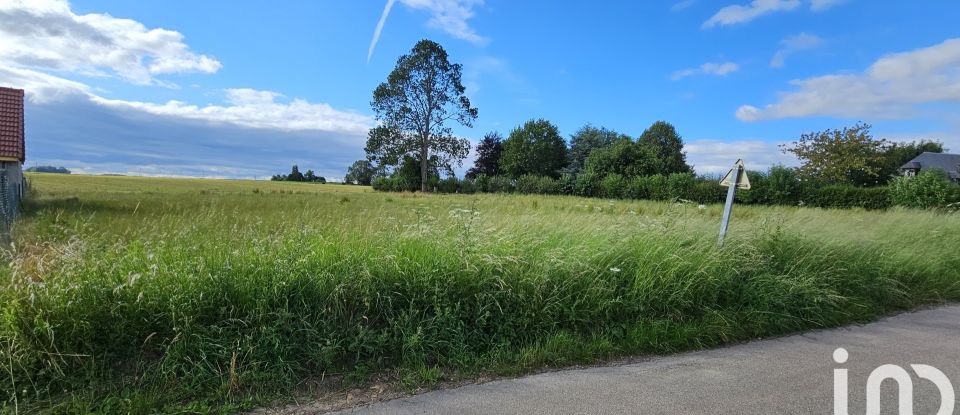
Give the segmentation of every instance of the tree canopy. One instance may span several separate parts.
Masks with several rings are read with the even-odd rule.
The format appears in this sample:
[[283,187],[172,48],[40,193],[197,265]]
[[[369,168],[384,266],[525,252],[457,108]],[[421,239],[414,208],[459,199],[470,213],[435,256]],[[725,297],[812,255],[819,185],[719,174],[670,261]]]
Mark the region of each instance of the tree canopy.
[[598,128],[591,125],[586,125],[571,136],[567,167],[564,169],[564,173],[577,174],[584,170],[586,161],[589,155],[595,150],[611,146],[618,141],[625,138],[630,140],[630,137],[602,127]]
[[496,132],[488,132],[476,147],[476,158],[473,167],[466,172],[465,176],[469,178],[474,178],[480,175],[492,176],[496,176],[500,174],[500,168],[499,161],[502,153],[503,145],[503,140],[501,135]]
[[453,121],[470,128],[478,113],[477,109],[472,107],[462,84],[462,65],[450,63],[446,52],[438,43],[425,39],[418,42],[409,53],[401,56],[386,82],[382,83],[374,90],[371,106],[380,125],[369,132],[366,148],[368,159],[381,165],[397,165],[405,155],[420,159],[421,175],[421,190],[426,192],[429,160],[434,156],[438,167],[450,169],[454,163],[459,166],[469,153],[470,145],[468,140],[454,136],[448,122]]
[[655,173],[665,174],[693,172],[693,169],[686,162],[686,154],[683,150],[683,143],[681,138],[672,124],[664,121],[656,121],[642,133],[639,139],[639,143],[646,146],[649,146],[655,155],[658,163],[658,171]]
[[548,121],[541,119],[527,121],[521,126],[512,130],[508,137],[504,142],[500,164],[501,169],[508,175],[515,178],[528,174],[542,176],[558,177],[560,170],[564,167],[566,160],[566,143],[560,135],[556,126]]
[[344,179],[347,183],[351,183],[360,185],[369,186],[370,185],[375,174],[375,168],[369,160],[358,160],[351,165],[348,169]]
[[875,139],[870,133],[870,124],[858,123],[852,127],[845,127],[839,130],[832,129],[802,134],[799,140],[787,145],[781,145],[782,152],[794,154],[801,162],[799,170],[800,176],[804,179],[827,184],[853,184],[862,185],[875,184],[886,181],[881,175],[884,156],[890,144],[884,139]]
[[585,171],[599,177],[603,177],[609,174],[617,174],[627,177],[631,177],[651,175],[658,173],[659,163],[652,147],[643,143],[633,141],[628,136],[619,139],[611,145],[592,151],[586,160]]

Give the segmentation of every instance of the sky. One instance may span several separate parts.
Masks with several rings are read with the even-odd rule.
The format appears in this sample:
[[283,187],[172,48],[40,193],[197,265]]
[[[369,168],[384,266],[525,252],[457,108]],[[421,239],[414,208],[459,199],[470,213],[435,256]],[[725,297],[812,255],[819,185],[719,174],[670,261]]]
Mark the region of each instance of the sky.
[[875,0],[723,0],[560,2],[552,0],[510,0],[204,1],[0,0],[0,86],[26,89],[27,165],[62,165],[76,172],[263,179],[297,165],[333,180],[340,179],[353,161],[364,158],[366,131],[377,123],[370,106],[373,88],[385,80],[398,58],[424,37],[441,43],[452,61],[462,64],[467,95],[480,114],[472,128],[457,126],[454,133],[476,142],[491,130],[505,135],[528,119],[543,118],[556,124],[566,139],[587,123],[636,136],[658,119],[673,123],[685,141],[688,160],[699,174],[719,174],[740,158],[754,171],[779,163],[797,164],[777,146],[798,139],[802,133],[868,122],[875,136],[897,141],[936,139],[960,153],[960,2],[953,0],[897,1]]

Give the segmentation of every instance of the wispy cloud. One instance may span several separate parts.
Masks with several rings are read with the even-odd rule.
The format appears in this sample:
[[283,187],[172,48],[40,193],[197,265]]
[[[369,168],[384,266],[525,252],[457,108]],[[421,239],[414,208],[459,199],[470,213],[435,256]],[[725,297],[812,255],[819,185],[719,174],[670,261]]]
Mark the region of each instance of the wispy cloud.
[[718,26],[724,26],[747,23],[762,16],[779,12],[784,12],[796,10],[804,3],[808,3],[811,11],[817,12],[826,10],[846,1],[844,0],[753,0],[745,5],[730,5],[722,8],[703,23],[702,28],[710,28]]
[[694,4],[696,0],[681,0],[673,5],[670,10],[673,12],[679,12],[684,10],[688,8]]
[[744,23],[748,22],[761,16],[777,12],[794,10],[801,5],[800,0],[753,0],[747,5],[731,5],[722,8],[718,11],[706,21],[702,25],[703,28],[711,28],[717,26],[723,26]]
[[787,57],[799,51],[807,50],[816,48],[823,44],[823,39],[815,35],[806,33],[800,33],[795,35],[789,36],[781,41],[781,49],[777,51],[771,60],[769,66],[775,68],[779,68],[783,67]]
[[381,33],[386,21],[389,14],[396,0],[387,0],[383,11],[375,29],[371,42],[369,46],[368,51],[367,62],[369,62],[372,56],[374,50],[379,40]]
[[823,11],[845,2],[847,0],[811,0],[811,10],[816,11]]
[[708,62],[703,64],[696,68],[690,68],[676,71],[671,75],[671,79],[676,80],[695,75],[704,75],[725,76],[738,70],[739,70],[739,65],[733,62],[713,63]]
[[885,56],[876,61],[861,74],[833,74],[792,81],[798,90],[781,95],[777,103],[760,108],[750,105],[741,106],[736,112],[737,118],[744,121],[753,121],[794,117],[823,116],[850,118],[863,117],[897,119],[915,116],[924,104],[940,103],[951,107],[954,113],[960,110],[960,74],[957,70],[960,65],[960,38],[953,38],[933,46]]
[[159,28],[149,28],[137,21],[112,17],[106,14],[75,14],[65,0],[32,0],[28,1],[0,1],[0,36],[4,37],[0,45],[0,62],[9,67],[57,70],[97,76],[115,76],[132,83],[145,85],[149,84],[170,86],[168,82],[157,80],[158,75],[190,72],[215,73],[223,66],[217,59],[193,52],[184,42],[184,37],[180,32]]
[[[398,0],[402,5],[415,10],[421,10],[429,12],[431,16],[427,24],[431,27],[442,31],[458,39],[481,45],[487,43],[488,39],[480,35],[469,25],[468,21],[475,16],[474,8],[482,5],[484,0]],[[374,32],[368,51],[368,63],[372,55],[381,34],[383,28],[396,0],[387,0],[386,4]]]

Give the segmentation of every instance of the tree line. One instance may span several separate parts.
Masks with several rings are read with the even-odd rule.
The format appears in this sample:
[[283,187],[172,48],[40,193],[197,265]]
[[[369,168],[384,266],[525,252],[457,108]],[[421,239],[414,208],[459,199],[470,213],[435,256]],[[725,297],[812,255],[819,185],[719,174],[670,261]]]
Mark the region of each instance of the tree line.
[[322,176],[317,176],[313,171],[308,169],[305,173],[300,173],[298,165],[293,165],[290,173],[286,175],[278,174],[271,177],[271,181],[286,181],[299,182],[322,183],[320,184],[326,183],[326,178]]
[[[665,121],[656,121],[636,137],[605,128],[586,125],[565,140],[553,123],[543,119],[531,119],[510,131],[505,139],[499,132],[488,132],[477,145],[474,165],[467,170],[463,183],[453,186],[457,191],[530,191],[538,193],[577,194],[589,196],[658,195],[671,194],[669,183],[708,181],[705,177],[696,178],[687,160],[682,139],[673,125]],[[400,57],[395,68],[374,91],[371,103],[378,125],[369,131],[365,148],[366,159],[357,161],[347,171],[347,182],[374,186],[379,189],[398,190],[449,191],[455,179],[453,168],[460,165],[471,149],[469,141],[454,135],[449,125],[453,122],[470,128],[479,111],[471,105],[461,81],[462,66],[449,62],[447,52],[436,42],[421,39],[409,53]],[[858,123],[854,126],[802,134],[797,141],[781,146],[781,151],[795,156],[801,162],[797,168],[778,166],[765,173],[749,172],[759,180],[769,178],[771,185],[768,194],[757,199],[803,203],[805,198],[827,206],[824,197],[854,200],[853,205],[884,205],[878,199],[891,199],[885,190],[872,191],[858,190],[885,186],[899,176],[899,167],[923,152],[944,152],[943,144],[935,141],[897,143],[872,137],[869,124]],[[705,191],[697,199],[711,201],[715,192]],[[633,191],[627,191],[628,183],[633,183]],[[820,192],[812,190],[824,188],[833,190]],[[674,185],[673,194],[681,194]]]

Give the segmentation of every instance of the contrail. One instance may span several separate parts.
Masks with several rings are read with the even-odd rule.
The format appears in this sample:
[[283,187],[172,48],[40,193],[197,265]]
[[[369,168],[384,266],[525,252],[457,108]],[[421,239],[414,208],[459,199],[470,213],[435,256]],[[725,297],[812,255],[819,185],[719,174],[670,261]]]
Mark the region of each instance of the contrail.
[[369,63],[373,52],[379,39],[381,32],[392,7],[396,0],[388,0],[384,8],[383,12],[375,29],[368,51],[367,63]]

